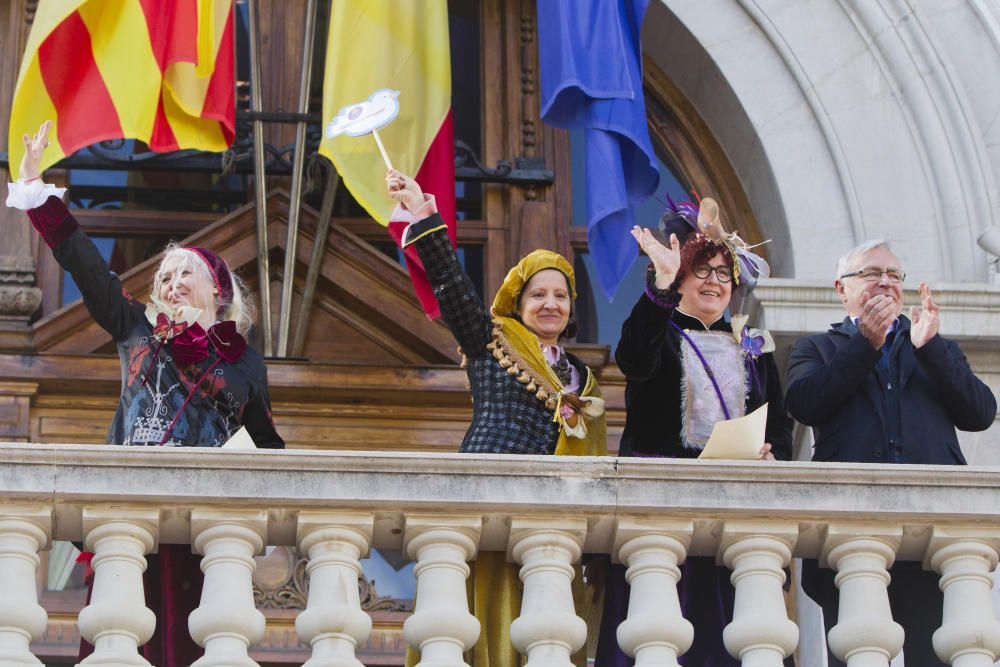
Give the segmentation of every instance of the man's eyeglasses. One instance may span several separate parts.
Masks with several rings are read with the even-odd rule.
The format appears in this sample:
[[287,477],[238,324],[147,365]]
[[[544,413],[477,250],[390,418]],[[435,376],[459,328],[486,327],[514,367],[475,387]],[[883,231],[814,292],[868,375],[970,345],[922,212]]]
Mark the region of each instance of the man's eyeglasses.
[[720,283],[729,283],[732,279],[732,271],[731,267],[725,265],[713,266],[707,264],[696,267],[692,270],[693,274],[700,279],[707,279],[712,272],[714,271]]
[[885,273],[890,283],[898,284],[903,282],[905,278],[905,274],[902,270],[891,268],[867,267],[860,270],[844,274],[840,276],[841,279],[851,277],[859,277],[868,282],[879,282]]

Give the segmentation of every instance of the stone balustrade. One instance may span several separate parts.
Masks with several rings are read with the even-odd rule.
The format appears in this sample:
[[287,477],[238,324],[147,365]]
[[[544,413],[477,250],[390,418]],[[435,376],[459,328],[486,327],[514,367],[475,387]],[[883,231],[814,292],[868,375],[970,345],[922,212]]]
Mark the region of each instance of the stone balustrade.
[[141,576],[146,556],[165,544],[188,544],[202,556],[205,576],[200,605],[189,619],[190,634],[206,651],[196,665],[255,665],[247,650],[263,635],[264,619],[254,606],[251,588],[254,556],[267,545],[295,546],[307,559],[311,583],[307,606],[296,621],[297,636],[312,649],[309,667],[359,667],[354,650],[371,632],[371,619],[361,610],[355,581],[369,547],[403,549],[416,563],[418,601],[404,633],[426,667],[458,667],[481,630],[465,593],[470,561],[483,551],[500,551],[519,566],[524,588],[522,609],[511,627],[511,640],[533,667],[566,667],[586,638],[586,624],[575,612],[571,585],[581,554],[606,553],[625,565],[634,593],[617,638],[639,667],[675,665],[692,643],[692,628],[678,602],[679,565],[689,555],[710,555],[731,569],[736,593],[734,618],[723,634],[726,648],[747,667],[779,666],[797,645],[799,630],[787,613],[782,592],[788,564],[793,557],[814,558],[834,570],[841,592],[840,615],[829,637],[831,649],[852,667],[886,666],[902,645],[903,631],[892,619],[886,594],[889,567],[898,560],[918,561],[941,575],[944,623],[932,639],[941,658],[959,667],[987,667],[1000,657],[1000,628],[991,599],[992,573],[1000,556],[1000,468],[625,459],[284,451],[236,451],[0,443],[0,656],[0,665],[38,665],[29,645],[44,629],[46,619],[34,586],[40,553],[55,539],[83,542],[94,551],[94,594],[79,618],[81,633],[96,645],[86,665],[144,665],[137,648],[152,634],[155,619],[143,601]]

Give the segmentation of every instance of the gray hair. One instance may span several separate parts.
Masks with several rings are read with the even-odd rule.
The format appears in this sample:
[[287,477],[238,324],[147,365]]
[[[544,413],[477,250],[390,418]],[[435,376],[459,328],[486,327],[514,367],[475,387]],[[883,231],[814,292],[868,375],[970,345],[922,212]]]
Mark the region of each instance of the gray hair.
[[847,252],[838,260],[835,278],[837,281],[845,274],[849,272],[849,268],[855,259],[869,251],[881,248],[891,252],[891,248],[889,242],[883,239],[866,241]]

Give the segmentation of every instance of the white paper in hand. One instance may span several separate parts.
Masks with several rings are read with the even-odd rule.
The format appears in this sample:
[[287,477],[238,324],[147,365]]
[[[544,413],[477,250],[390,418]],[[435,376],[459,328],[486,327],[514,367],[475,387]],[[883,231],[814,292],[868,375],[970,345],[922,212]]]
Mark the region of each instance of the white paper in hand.
[[760,449],[764,446],[767,417],[767,403],[747,416],[716,422],[710,437],[699,458],[707,459],[756,460],[760,458]]
[[243,450],[252,449],[256,449],[257,447],[248,432],[244,426],[231,436],[221,447],[225,449],[239,449]]

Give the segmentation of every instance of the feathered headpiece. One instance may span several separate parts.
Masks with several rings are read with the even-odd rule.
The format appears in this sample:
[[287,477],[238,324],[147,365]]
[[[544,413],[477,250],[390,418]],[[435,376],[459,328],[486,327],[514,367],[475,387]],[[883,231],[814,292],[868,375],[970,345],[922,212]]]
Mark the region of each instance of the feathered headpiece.
[[698,204],[688,201],[676,202],[667,195],[667,209],[661,218],[659,227],[664,239],[668,240],[671,233],[676,234],[682,245],[691,233],[700,233],[715,243],[728,249],[733,259],[734,301],[734,311],[739,311],[743,299],[754,289],[760,277],[767,278],[770,274],[769,265],[762,257],[752,251],[756,246],[750,246],[734,232],[726,232],[720,220],[719,207],[713,198],[702,198]]

